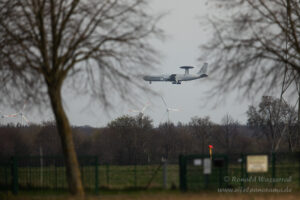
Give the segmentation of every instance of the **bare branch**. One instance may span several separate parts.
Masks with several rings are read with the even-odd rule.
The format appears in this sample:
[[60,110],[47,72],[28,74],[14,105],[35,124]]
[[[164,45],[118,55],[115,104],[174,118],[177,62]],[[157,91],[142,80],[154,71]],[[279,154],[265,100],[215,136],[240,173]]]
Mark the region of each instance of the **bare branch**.
[[299,3],[295,0],[290,0],[286,1],[280,0],[269,1],[261,0],[227,0],[225,1],[215,0],[216,5],[226,12],[225,9],[230,13],[230,18],[225,19],[215,18],[208,19],[214,31],[213,39],[207,44],[202,46],[201,51],[205,53],[198,60],[207,59],[211,60],[212,69],[212,73],[219,76],[221,73],[220,81],[215,87],[211,95],[222,94],[234,88],[238,88],[243,90],[245,94],[251,96],[259,91],[268,91],[273,90],[280,86],[280,80],[284,77],[285,65],[287,65],[289,71],[300,74],[300,54],[299,50],[300,44],[298,40],[300,33],[300,20]]

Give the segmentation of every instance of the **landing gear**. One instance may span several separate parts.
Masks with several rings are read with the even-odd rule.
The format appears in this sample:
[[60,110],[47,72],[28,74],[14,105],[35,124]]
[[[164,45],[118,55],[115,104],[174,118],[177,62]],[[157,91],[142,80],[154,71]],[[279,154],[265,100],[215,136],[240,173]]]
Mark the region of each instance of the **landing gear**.
[[149,84],[153,83],[151,82],[153,81],[149,81]]

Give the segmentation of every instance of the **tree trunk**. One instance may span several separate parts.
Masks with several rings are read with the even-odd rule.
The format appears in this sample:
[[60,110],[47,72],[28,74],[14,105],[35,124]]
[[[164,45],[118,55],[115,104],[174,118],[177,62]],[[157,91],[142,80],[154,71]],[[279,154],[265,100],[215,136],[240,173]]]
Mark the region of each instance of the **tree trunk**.
[[69,189],[70,193],[74,195],[83,196],[84,194],[84,190],[82,184],[80,171],[78,162],[75,150],[72,134],[70,125],[62,104],[61,91],[59,86],[57,87],[52,87],[48,88],[48,92],[50,97],[51,105],[55,116],[58,132],[60,136],[66,167],[66,172]]
[[292,145],[291,133],[289,133],[288,138],[288,142],[289,152],[293,152]]

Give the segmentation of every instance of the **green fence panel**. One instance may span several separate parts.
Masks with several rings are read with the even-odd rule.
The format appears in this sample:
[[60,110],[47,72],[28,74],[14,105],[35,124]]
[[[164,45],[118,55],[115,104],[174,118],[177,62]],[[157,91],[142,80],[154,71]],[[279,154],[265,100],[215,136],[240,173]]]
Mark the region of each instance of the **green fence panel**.
[[[180,187],[182,191],[189,190],[214,189],[224,188],[239,189],[254,189],[256,188],[261,189],[265,188],[282,189],[286,188],[300,190],[300,153],[261,153],[259,154],[242,154],[220,155],[214,155],[212,158],[212,163],[211,174],[207,175],[203,174],[203,159],[210,157],[207,155],[183,155],[179,156],[180,178]],[[268,155],[268,165],[267,172],[257,172],[253,173],[247,172],[247,158],[252,155]],[[221,158],[225,161],[221,168],[216,166],[216,161]],[[197,166],[193,162],[198,159],[201,160],[202,164]]]
[[[228,164],[227,156],[223,155],[214,155],[211,159],[209,155],[189,155],[185,156],[181,155],[179,158],[180,168],[180,189],[184,191],[189,190],[210,189],[214,188],[221,187],[227,184],[224,180],[228,173],[227,162]],[[207,159],[211,164],[210,173],[205,171],[209,168],[204,167]]]
[[[66,171],[64,159],[62,156],[16,156],[18,157],[6,158],[0,158],[0,190],[11,190],[15,195],[20,190],[25,191],[23,190],[47,191],[51,190],[68,192],[68,185],[66,177]],[[125,165],[119,165],[99,164],[99,158],[95,156],[79,156],[78,160],[80,167],[82,181],[85,191],[89,192],[98,193],[99,189],[103,188],[108,189],[138,189],[159,188],[163,188],[163,172],[161,167],[161,163],[148,163]],[[168,178],[170,181],[169,186],[178,184],[178,168],[177,164],[172,164],[169,168],[172,173],[168,173],[168,175],[176,177]]]

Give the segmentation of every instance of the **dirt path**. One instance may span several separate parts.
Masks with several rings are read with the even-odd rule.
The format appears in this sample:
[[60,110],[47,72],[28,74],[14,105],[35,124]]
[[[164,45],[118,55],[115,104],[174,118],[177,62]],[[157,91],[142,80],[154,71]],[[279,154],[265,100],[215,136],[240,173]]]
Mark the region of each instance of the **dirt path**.
[[[300,192],[285,194],[287,193],[258,194],[243,194],[235,193],[237,194],[219,193],[181,193],[177,192],[173,193],[167,193],[164,192],[160,193],[141,193],[119,194],[105,194],[97,196],[87,196],[84,200],[282,200],[280,199],[287,200],[300,200]],[[2,200],[79,200],[78,198],[74,198],[69,196],[61,195],[56,196],[46,195],[21,195],[23,196],[2,195],[0,198]]]

